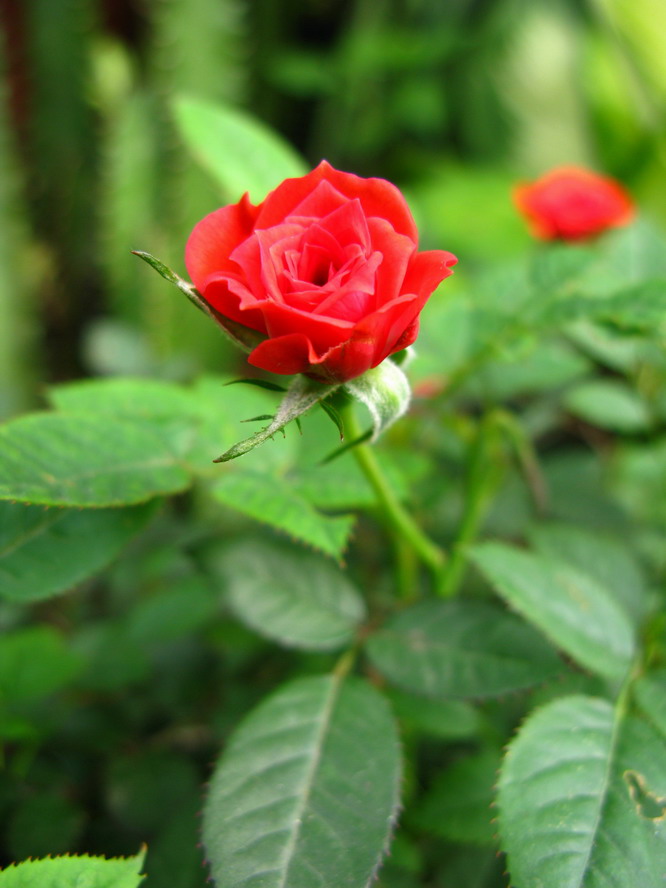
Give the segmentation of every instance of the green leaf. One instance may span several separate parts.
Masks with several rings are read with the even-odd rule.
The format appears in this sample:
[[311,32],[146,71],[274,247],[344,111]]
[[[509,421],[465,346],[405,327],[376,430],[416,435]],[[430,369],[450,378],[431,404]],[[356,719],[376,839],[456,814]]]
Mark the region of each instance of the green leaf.
[[135,507],[88,511],[51,509],[14,503],[0,502],[0,597],[13,601],[25,603],[44,599],[72,588],[88,577],[94,575],[112,561],[130,539],[144,528],[155,512],[155,502]]
[[618,604],[632,617],[634,623],[637,627],[646,615],[649,603],[645,578],[640,564],[632,551],[622,540],[589,528],[561,523],[550,523],[534,526],[530,535],[534,545],[541,555],[562,561],[591,576],[612,595]]
[[422,695],[438,697],[490,697],[537,684],[561,671],[561,664],[557,656],[532,629],[517,618],[485,603],[466,601],[429,601],[420,603],[398,613],[367,640],[367,653],[374,667],[398,686]]
[[653,332],[663,325],[666,319],[666,279],[642,281],[632,286],[620,290],[599,305],[599,318],[631,332]]
[[3,634],[0,638],[0,702],[15,704],[47,696],[63,688],[81,671],[83,664],[81,657],[69,648],[64,638],[52,627],[36,625]]
[[236,458],[244,454],[273,436],[290,422],[301,416],[340,387],[336,385],[325,386],[300,375],[295,377],[279,407],[272,422],[259,432],[249,438],[234,445],[217,458],[214,462],[225,462]]
[[653,673],[641,677],[634,684],[632,690],[636,702],[644,714],[661,734],[666,741],[666,669],[661,669]]
[[147,252],[134,250],[133,253],[147,263],[166,280],[174,285],[200,310],[210,319],[217,324],[232,342],[246,352],[250,352],[264,337],[256,331],[250,329],[220,314],[213,306],[209,305],[195,288],[158,259]]
[[335,558],[340,558],[347,544],[354,522],[353,516],[330,517],[319,512],[284,479],[260,472],[250,471],[229,474],[212,488],[212,494],[217,501],[248,516],[278,529],[303,542]]
[[607,888],[658,888],[663,885],[666,866],[666,745],[649,726],[602,699],[576,696],[559,699],[532,714],[511,744],[499,779],[499,829],[508,858],[512,884],[520,888],[539,885],[543,888]]
[[257,538],[235,543],[224,551],[217,564],[223,577],[231,606],[238,617],[257,632],[284,645],[313,650],[333,650],[351,642],[355,633],[365,616],[365,606],[360,594],[342,571],[329,561],[295,548],[274,545]]
[[422,830],[455,842],[468,842],[478,844],[488,844],[493,842],[496,831],[493,821],[495,813],[491,808],[494,798],[493,790],[499,770],[501,760],[499,753],[494,750],[484,750],[478,753],[460,759],[439,773],[433,785],[417,804],[413,812],[414,823]]
[[113,418],[111,422],[97,416],[42,413],[20,417],[0,429],[0,498],[49,505],[96,507],[136,504],[159,495],[181,491],[189,484],[189,477],[177,463],[172,451],[153,429],[137,420]]
[[144,850],[134,857],[106,859],[102,857],[80,856],[68,856],[25,861],[0,871],[0,888],[72,888],[76,886],[83,888],[136,888],[144,877],[139,875],[145,854]]
[[354,398],[362,402],[368,409],[372,417],[373,427],[372,442],[376,440],[387,428],[407,411],[411,398],[411,391],[408,380],[401,368],[388,358],[379,365],[360,376],[345,383],[344,388]]
[[252,712],[234,733],[214,773],[203,815],[203,840],[217,888],[239,888],[250,884],[270,888],[310,888],[314,885],[363,888],[371,883],[397,816],[401,768],[396,726],[385,701],[373,688],[357,678],[318,676],[293,681],[276,692]]
[[503,599],[538,628],[553,642],[583,666],[604,677],[618,679],[625,675],[634,652],[634,637],[630,619],[608,591],[592,577],[561,561],[541,557],[510,546],[498,543],[485,543],[473,547],[468,554]]
[[616,380],[601,379],[581,383],[569,389],[564,399],[564,406],[572,413],[582,419],[600,428],[619,433],[638,433],[647,430],[652,425],[650,414],[646,404],[633,389],[624,383]]
[[253,117],[238,109],[181,95],[171,103],[174,118],[183,140],[193,155],[220,185],[226,198],[236,202],[244,192],[249,192],[251,198],[256,204],[286,178],[303,176],[308,170],[304,163],[290,146],[280,136]]
[[425,735],[448,740],[468,739],[479,734],[482,728],[482,719],[477,709],[470,703],[458,700],[431,699],[394,688],[389,688],[387,694],[393,710],[403,725]]

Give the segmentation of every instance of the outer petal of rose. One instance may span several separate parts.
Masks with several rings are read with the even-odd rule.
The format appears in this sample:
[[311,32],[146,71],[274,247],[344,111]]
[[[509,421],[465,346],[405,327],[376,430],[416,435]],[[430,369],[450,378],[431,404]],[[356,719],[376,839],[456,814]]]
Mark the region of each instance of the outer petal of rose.
[[205,300],[221,314],[233,321],[263,333],[267,333],[260,302],[253,297],[242,283],[220,275],[208,278],[205,286],[201,292]]
[[267,302],[262,305],[262,310],[268,335],[275,338],[282,337],[295,333],[303,334],[310,342],[315,352],[320,355],[325,353],[332,347],[349,338],[354,328],[350,322],[338,319],[315,315],[310,311],[302,311],[287,305],[271,302]]
[[313,171],[303,177],[286,180],[267,196],[256,219],[256,227],[268,228],[282,221],[296,209],[316,187],[319,182],[325,179],[340,193],[349,198],[358,198],[367,217],[377,216],[387,219],[397,232],[409,236],[416,245],[418,238],[417,228],[404,198],[398,189],[386,180],[375,178],[362,178],[349,173],[336,170],[323,160]]
[[401,290],[403,294],[431,295],[441,282],[453,273],[452,268],[458,261],[456,257],[448,251],[438,250],[431,250],[413,254],[406,273]]
[[203,218],[194,228],[186,244],[185,263],[191,279],[197,289],[202,290],[204,280],[215,272],[238,269],[229,258],[233,250],[252,233],[255,219],[260,208],[252,205],[246,193],[238,203],[222,207]]
[[401,293],[403,282],[410,259],[415,250],[415,246],[411,239],[403,235],[398,234],[386,220],[374,217],[367,220],[373,249],[382,253],[383,259],[377,270],[375,280],[376,308],[391,301]]
[[308,338],[302,333],[290,333],[292,334],[264,340],[248,355],[248,362],[254,366],[269,372],[288,375],[307,372],[309,368],[319,360]]

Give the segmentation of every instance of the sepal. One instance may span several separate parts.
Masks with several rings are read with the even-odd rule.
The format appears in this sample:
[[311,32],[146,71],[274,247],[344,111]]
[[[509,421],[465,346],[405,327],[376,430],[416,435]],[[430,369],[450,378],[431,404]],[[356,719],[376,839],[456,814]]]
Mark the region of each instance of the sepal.
[[362,402],[369,410],[373,423],[372,443],[376,440],[387,428],[407,411],[411,398],[411,391],[409,383],[403,371],[390,359],[386,359],[379,365],[360,376],[345,383],[344,390],[355,399]]
[[229,339],[236,345],[249,354],[265,337],[256,331],[246,327],[223,316],[207,303],[196,288],[155,257],[145,251],[131,251],[137,256],[147,263],[166,280],[173,284],[186,295],[189,300],[210,319],[218,325]]

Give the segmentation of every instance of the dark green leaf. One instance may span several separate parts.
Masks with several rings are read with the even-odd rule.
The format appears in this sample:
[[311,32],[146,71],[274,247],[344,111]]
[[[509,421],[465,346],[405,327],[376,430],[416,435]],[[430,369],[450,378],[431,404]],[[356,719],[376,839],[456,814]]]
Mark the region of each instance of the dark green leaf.
[[247,717],[232,737],[213,775],[203,817],[203,842],[218,888],[240,888],[251,884],[268,888],[310,888],[314,885],[362,888],[370,884],[384,851],[397,814],[401,768],[397,730],[386,703],[374,689],[360,680],[331,677],[306,678],[289,683],[264,702]]
[[135,507],[90,511],[51,509],[14,503],[0,502],[0,597],[17,602],[28,602],[40,600],[70,589],[111,562],[129,540],[145,526],[155,512],[155,502]]
[[367,653],[374,667],[397,685],[418,694],[437,697],[481,697],[496,696],[509,691],[532,686],[556,674],[561,667],[558,657],[531,628],[515,617],[491,606],[479,602],[427,601],[399,612],[367,640]]
[[218,562],[231,605],[239,618],[259,633],[284,645],[315,650],[333,650],[350,643],[365,614],[365,606],[359,593],[342,571],[329,561],[308,552],[267,543],[259,539],[250,539],[230,546]]
[[63,636],[51,627],[36,625],[3,634],[0,638],[0,700],[9,703],[20,703],[46,696],[63,688],[82,670],[83,662],[80,656],[69,648]]
[[493,842],[497,829],[492,822],[496,813],[491,808],[494,797],[493,791],[501,762],[500,754],[494,750],[485,750],[479,753],[460,759],[439,773],[433,785],[418,803],[413,813],[414,821],[421,829],[452,841],[488,844]]

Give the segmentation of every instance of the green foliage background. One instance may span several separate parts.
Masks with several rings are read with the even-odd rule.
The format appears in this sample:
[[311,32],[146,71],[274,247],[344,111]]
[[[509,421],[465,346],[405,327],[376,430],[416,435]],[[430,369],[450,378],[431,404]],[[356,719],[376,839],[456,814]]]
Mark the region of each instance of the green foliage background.
[[[212,763],[240,720],[261,701],[244,734],[305,687],[315,709],[340,649],[368,629],[363,670],[385,692],[398,719],[407,767],[402,777],[404,816],[380,883],[385,888],[498,888],[507,884],[497,852],[499,830],[517,888],[531,888],[534,863],[518,839],[535,812],[520,808],[534,772],[530,748],[568,723],[585,736],[593,759],[608,756],[610,834],[623,833],[626,798],[636,799],[643,829],[663,815],[664,594],[666,510],[665,288],[666,270],[666,13],[660,0],[368,0],[289,2],[269,0],[2,0],[0,144],[0,413],[4,420],[47,404],[54,409],[14,419],[0,430],[0,690],[0,865],[49,854],[134,855],[144,841],[149,888],[204,886],[199,815]],[[426,309],[411,378],[418,395],[412,410],[377,447],[382,469],[428,531],[452,551],[448,591],[465,590],[460,602],[423,601],[391,616],[391,558],[371,490],[349,454],[318,466],[337,444],[337,432],[324,413],[304,417],[302,438],[293,430],[221,469],[210,461],[248,433],[239,420],[274,412],[277,395],[222,383],[247,372],[243,356],[130,250],[148,249],[183,274],[183,245],[195,221],[248,188],[258,201],[265,186],[324,157],[340,168],[391,179],[405,189],[426,247],[455,251],[461,264]],[[532,243],[510,203],[511,184],[559,163],[586,164],[623,179],[641,206],[638,222],[589,248],[543,248]],[[355,677],[342,693],[339,719],[365,711],[387,744],[374,752],[396,777],[395,751],[382,701]],[[613,863],[611,851],[598,842],[592,868],[579,877],[555,871],[552,884],[588,886]],[[545,789],[555,805],[578,790],[577,778],[563,755]],[[233,112],[246,112],[284,137],[247,156],[256,135]],[[519,734],[499,782],[500,827],[490,809],[503,747],[536,706]],[[639,888],[651,888],[660,864],[645,858]],[[581,594],[563,613],[551,604],[572,587]],[[564,847],[567,840],[546,822],[547,848]],[[345,761],[345,749],[330,741],[331,767]],[[235,812],[214,810],[226,833]],[[389,796],[372,802],[393,815]]]

